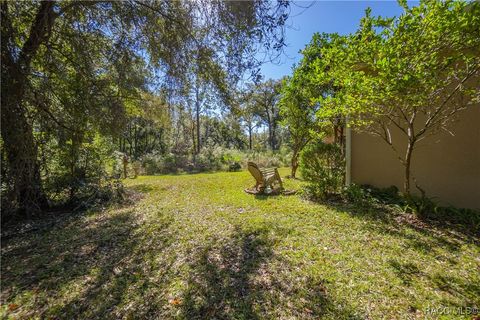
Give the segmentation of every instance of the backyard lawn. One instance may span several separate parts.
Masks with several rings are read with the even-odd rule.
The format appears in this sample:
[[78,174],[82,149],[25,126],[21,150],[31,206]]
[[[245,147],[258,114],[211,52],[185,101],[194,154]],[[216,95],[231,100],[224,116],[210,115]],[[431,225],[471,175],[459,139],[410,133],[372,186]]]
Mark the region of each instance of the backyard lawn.
[[[408,216],[393,215],[380,210],[358,211],[345,206],[327,206],[302,199],[299,195],[267,197],[245,194],[242,189],[253,185],[253,179],[247,172],[182,175],[150,176],[124,181],[131,198],[130,204],[66,217],[52,226],[10,237],[2,241],[2,317],[25,318],[103,319],[107,318],[212,319],[383,319],[439,318],[439,314],[427,314],[428,310],[444,307],[480,307],[480,248],[478,240],[462,233],[428,225]],[[301,182],[285,179],[286,188],[299,188]],[[444,318],[462,318],[458,315],[443,315]],[[286,168],[281,170],[282,177],[289,173]]]

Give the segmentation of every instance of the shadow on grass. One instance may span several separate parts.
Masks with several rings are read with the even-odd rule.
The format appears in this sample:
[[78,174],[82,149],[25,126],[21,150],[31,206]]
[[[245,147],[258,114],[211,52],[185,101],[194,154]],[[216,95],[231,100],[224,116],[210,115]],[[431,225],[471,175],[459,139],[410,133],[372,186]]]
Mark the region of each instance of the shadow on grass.
[[[195,257],[187,283],[187,289],[182,298],[181,318],[190,319],[271,319],[287,318],[316,319],[327,314],[333,315],[338,319],[361,319],[354,312],[346,307],[339,309],[340,304],[330,300],[324,285],[321,281],[306,277],[301,279],[292,277],[291,272],[284,272],[289,269],[289,264],[274,254],[273,249],[274,240],[269,239],[269,229],[260,229],[253,231],[246,231],[236,228],[233,235],[219,247],[214,246],[206,247]],[[279,273],[275,272],[275,266],[281,266]]]
[[[170,272],[168,265],[156,266],[143,249],[148,238],[138,233],[139,222],[132,210],[127,207],[109,215],[94,213],[88,216],[76,216],[49,229],[10,239],[2,244],[2,302],[14,307],[11,316],[24,318],[101,319],[122,317],[112,312],[119,304],[124,304],[134,289],[137,295],[142,295],[149,287],[158,285],[149,281],[148,275],[155,267],[161,267],[164,273]],[[171,240],[161,234],[169,225],[167,218],[157,223],[155,230],[155,238],[150,241],[148,248],[152,252],[160,251],[170,245]],[[135,315],[147,318],[154,315],[156,310],[162,307],[152,304],[141,308],[135,308]],[[32,300],[22,299],[32,295],[36,297]]]
[[[463,228],[453,227],[446,225],[441,226],[438,222],[425,221],[412,214],[395,212],[389,208],[369,206],[371,207],[361,208],[340,204],[328,204],[329,208],[335,210],[347,213],[353,217],[370,221],[364,227],[374,233],[386,234],[399,239],[405,244],[405,250],[411,250],[429,257],[431,261],[436,260],[454,266],[458,264],[457,257],[463,250],[462,246],[471,244],[480,245],[479,236]],[[411,262],[403,262],[392,259],[387,262],[391,269],[402,282],[405,287],[411,286],[414,281],[427,282],[434,288],[448,293],[459,301],[463,301],[463,305],[455,305],[455,299],[444,300],[444,305],[461,307],[470,306],[478,306],[480,294],[480,285],[471,283],[466,280],[455,276],[445,276],[434,272],[429,274],[424,272],[421,266]]]
[[148,193],[154,190],[155,189],[152,185],[144,184],[138,184],[136,185],[130,186],[126,189],[129,190],[130,190],[134,192],[138,192],[143,194]]
[[417,266],[417,265],[412,262],[402,263],[399,262],[395,260],[392,259],[388,261],[389,264],[393,269],[396,274],[402,281],[405,285],[411,285],[412,281],[414,277],[422,275],[422,273]]
[[170,172],[160,173],[148,175],[148,174],[144,175],[140,175],[140,177],[144,176],[145,177],[152,177],[171,176],[175,176],[173,177],[180,176],[184,176],[201,175],[203,174],[208,175],[212,175],[220,173],[241,173],[246,171],[247,170],[233,171],[218,170],[192,171],[182,171],[180,170],[176,172]]
[[437,274],[429,279],[435,284],[438,289],[448,293],[453,296],[461,297],[463,301],[467,302],[463,304],[459,304],[454,301],[450,300],[442,302],[445,305],[450,305],[456,307],[475,306],[479,307],[480,303],[480,284],[471,282],[456,276],[450,276]]
[[389,264],[397,275],[402,281],[404,285],[410,286],[414,280],[422,277],[429,281],[438,290],[446,292],[453,297],[457,297],[458,301],[464,301],[460,304],[456,301],[457,299],[444,299],[442,305],[455,307],[478,306],[480,294],[480,284],[468,281],[460,277],[441,274],[438,273],[431,275],[425,273],[420,270],[417,265],[411,262],[402,263],[395,260],[388,260]]
[[425,253],[430,252],[435,253],[435,248],[439,248],[446,249],[452,252],[458,251],[463,243],[474,243],[480,246],[480,235],[478,232],[478,226],[469,225],[451,224],[445,222],[422,218],[414,214],[401,212],[386,205],[369,205],[361,207],[342,203],[327,203],[326,205],[331,209],[338,211],[346,212],[356,218],[369,220],[374,223],[368,225],[371,229],[380,230],[384,233],[403,238],[409,241],[412,247],[424,252]]
[[[134,318],[139,319],[168,318],[200,319],[243,319],[290,318],[315,319],[327,314],[339,318],[358,318],[353,311],[331,299],[322,280],[306,277],[293,277],[290,272],[293,268],[289,263],[274,254],[275,240],[271,239],[272,226],[250,231],[237,228],[231,235],[220,241],[198,243],[199,253],[186,260],[178,260],[177,250],[185,244],[175,237],[176,230],[171,230],[172,217],[165,214],[156,215],[154,224],[147,222],[131,208],[126,207],[110,212],[93,212],[88,215],[76,215],[46,230],[41,230],[11,238],[2,243],[2,289],[1,294],[4,316],[15,318],[100,319]],[[181,272],[185,267],[189,268],[183,280],[188,284],[181,294],[182,302],[180,306],[173,305],[169,299]],[[280,236],[289,230],[278,230]]]
[[270,198],[276,198],[280,196],[280,194],[255,194],[254,196],[256,200],[266,200]]

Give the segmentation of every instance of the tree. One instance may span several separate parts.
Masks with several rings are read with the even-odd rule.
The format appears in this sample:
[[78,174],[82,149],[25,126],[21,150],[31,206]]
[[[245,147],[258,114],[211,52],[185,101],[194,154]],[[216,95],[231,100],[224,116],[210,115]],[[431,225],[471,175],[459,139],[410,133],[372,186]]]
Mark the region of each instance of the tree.
[[[372,18],[369,10],[362,20],[360,29],[356,34],[337,41],[323,52],[323,60],[317,62],[323,72],[318,73],[319,81],[331,81],[340,90],[334,95],[317,99],[322,103],[321,116],[328,117],[339,112],[349,118],[351,125],[377,135],[385,141],[397,155],[404,168],[404,193],[410,195],[412,178],[411,165],[415,148],[419,141],[441,130],[448,130],[457,113],[479,101],[480,95],[478,86],[480,73],[480,5],[476,2],[438,1],[421,1],[418,7],[408,8],[404,2],[404,13],[396,19]],[[391,129],[404,138],[396,141]]]
[[[191,65],[192,57],[199,53],[195,60],[200,69],[220,71],[226,75],[213,82],[218,88],[239,80],[247,70],[256,70],[261,61],[250,58],[268,41],[275,45],[268,48],[270,53],[283,47],[283,27],[287,16],[288,2],[273,3],[266,1],[245,2],[201,1],[194,2],[166,1],[150,2],[131,0],[119,2],[103,2],[49,1],[16,3],[5,1],[1,2],[2,72],[1,96],[2,148],[8,165],[7,174],[11,191],[11,200],[24,216],[39,211],[48,204],[43,190],[36,132],[43,132],[44,125],[62,127],[69,132],[68,145],[73,154],[82,148],[85,136],[77,131],[87,131],[94,128],[101,134],[107,134],[105,129],[112,129],[111,134],[119,131],[121,120],[129,100],[136,99],[140,91],[150,91],[153,81],[164,80],[172,93],[186,82],[185,76]],[[70,128],[63,118],[65,110],[67,118],[74,118],[82,109],[84,116],[76,128]],[[199,41],[198,35],[201,31],[207,41]],[[98,114],[109,115],[104,123]],[[41,114],[42,122],[31,116]],[[73,163],[79,161],[77,155],[72,155]],[[141,71],[142,65],[148,67],[148,72]]]
[[166,151],[172,124],[167,105],[164,97],[154,95],[147,93],[143,93],[140,103],[131,104],[129,107],[125,128],[118,138],[118,149],[122,152],[128,154],[129,158],[137,160],[143,155],[153,152],[165,153]]
[[280,95],[280,90],[281,82],[270,79],[264,82],[251,86],[250,89],[252,91],[250,95],[252,102],[255,106],[254,111],[257,115],[267,127],[268,133],[268,144],[272,150],[277,150],[278,148],[277,134],[280,117],[279,107],[278,103]]
[[[9,176],[13,178],[13,190],[14,196],[20,204],[19,208],[24,212],[41,209],[46,206],[46,198],[41,188],[40,171],[37,155],[37,148],[35,143],[31,124],[28,121],[26,112],[22,104],[27,88],[27,77],[31,70],[32,61],[39,50],[40,46],[48,40],[51,34],[51,30],[55,20],[60,15],[54,10],[55,2],[42,2],[36,11],[35,17],[31,23],[30,30],[28,37],[21,46],[16,46],[16,37],[8,3],[4,0],[1,4],[1,35],[2,65],[1,69],[2,83],[1,94],[2,106],[1,110],[2,126],[1,132],[9,169]],[[25,30],[28,26],[22,26]],[[18,49],[19,54],[15,54]]]
[[282,117],[282,124],[287,127],[289,134],[290,141],[292,149],[291,168],[291,177],[296,179],[296,174],[299,164],[299,155],[301,151],[315,135],[315,107],[311,104],[297,80],[298,75],[296,72],[293,77],[284,79],[282,89],[282,97],[280,101],[280,113]]
[[328,69],[328,65],[322,64],[324,61],[322,54],[338,39],[342,38],[336,34],[328,35],[315,33],[311,41],[301,52],[303,56],[299,64],[294,67],[292,76],[283,80],[282,87],[280,105],[280,113],[282,117],[282,123],[288,130],[293,153],[291,161],[291,176],[295,178],[297,169],[299,164],[299,155],[302,150],[312,139],[319,138],[326,136],[333,136],[335,144],[339,144],[339,149],[343,151],[344,141],[343,137],[344,117],[341,113],[334,113],[328,116],[317,116],[323,106],[319,102],[325,97],[331,96],[335,95],[337,90],[333,85],[331,79],[319,77],[318,72],[325,73]]
[[238,92],[235,100],[236,102],[232,109],[232,113],[237,115],[241,121],[247,132],[248,138],[248,149],[251,150],[253,149],[253,138],[254,130],[259,126],[261,121],[259,115],[258,105],[254,103],[252,96],[254,92],[250,89],[244,89],[246,90]]

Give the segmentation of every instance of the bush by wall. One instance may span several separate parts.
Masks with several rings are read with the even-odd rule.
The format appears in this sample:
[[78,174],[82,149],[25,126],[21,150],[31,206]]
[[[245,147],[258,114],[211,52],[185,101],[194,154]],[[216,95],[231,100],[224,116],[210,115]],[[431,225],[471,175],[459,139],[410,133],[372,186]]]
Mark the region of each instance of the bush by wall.
[[345,159],[341,147],[336,144],[328,144],[321,141],[315,141],[305,147],[301,154],[300,161],[300,169],[302,176],[308,183],[305,188],[306,194],[312,198],[324,200],[334,195],[341,193],[344,184],[345,170]]

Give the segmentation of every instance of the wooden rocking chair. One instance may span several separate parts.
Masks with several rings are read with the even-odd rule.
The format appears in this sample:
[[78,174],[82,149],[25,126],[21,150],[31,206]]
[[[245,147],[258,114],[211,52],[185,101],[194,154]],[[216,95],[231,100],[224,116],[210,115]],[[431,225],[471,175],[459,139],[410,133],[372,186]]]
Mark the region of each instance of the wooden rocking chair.
[[277,168],[264,168],[260,169],[256,164],[252,162],[248,162],[248,170],[256,180],[256,183],[252,190],[245,190],[246,192],[251,193],[260,194],[264,193],[265,189],[269,186],[274,191],[274,184],[279,184],[281,190],[283,190],[283,184],[280,176],[278,172]]

